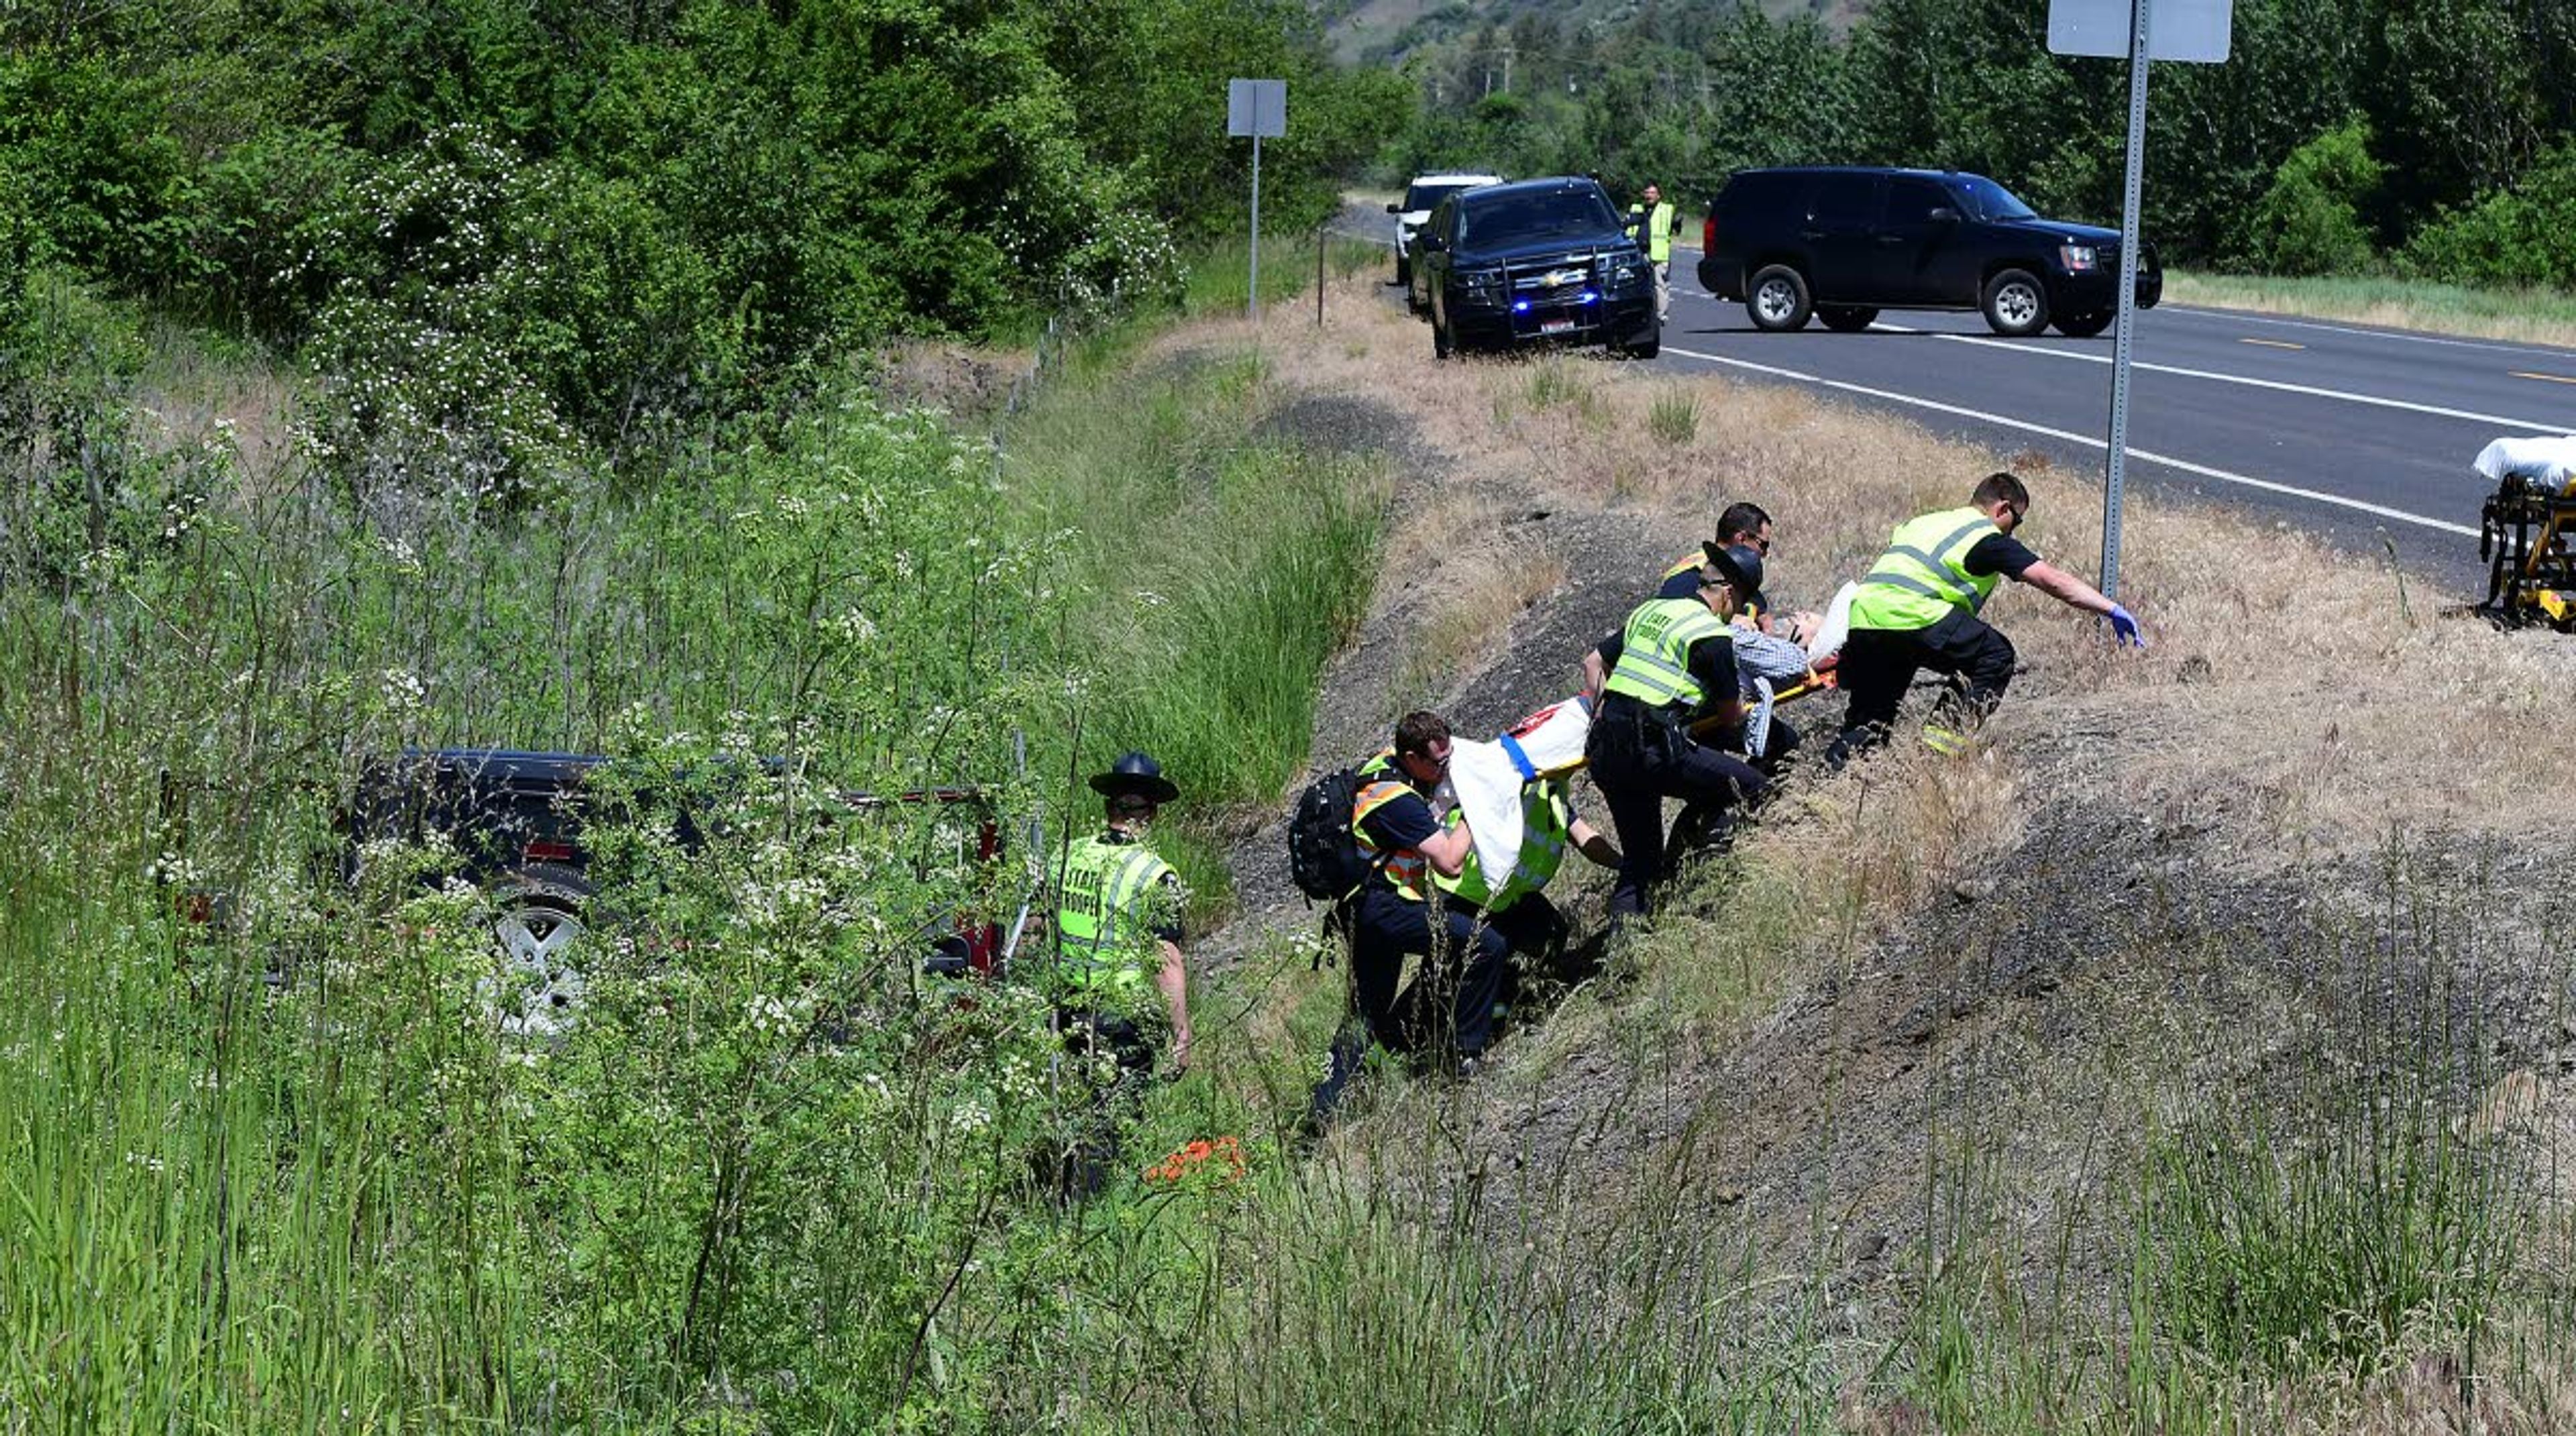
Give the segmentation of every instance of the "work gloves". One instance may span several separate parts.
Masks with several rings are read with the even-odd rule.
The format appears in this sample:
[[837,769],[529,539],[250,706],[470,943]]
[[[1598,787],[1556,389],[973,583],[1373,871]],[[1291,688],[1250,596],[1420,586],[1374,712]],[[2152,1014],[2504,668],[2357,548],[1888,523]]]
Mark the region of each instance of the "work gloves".
[[2148,646],[2137,621],[2123,606],[2114,604],[2106,615],[2118,643],[2143,649]]

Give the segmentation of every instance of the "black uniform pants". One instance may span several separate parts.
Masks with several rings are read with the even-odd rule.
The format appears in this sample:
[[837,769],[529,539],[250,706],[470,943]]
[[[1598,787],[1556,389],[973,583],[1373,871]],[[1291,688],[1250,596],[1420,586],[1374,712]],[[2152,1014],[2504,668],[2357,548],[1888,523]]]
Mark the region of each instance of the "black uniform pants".
[[1852,629],[1841,652],[1837,671],[1839,685],[1850,697],[1841,731],[1827,758],[1836,767],[1854,753],[1884,742],[1917,671],[1927,667],[1958,680],[1953,693],[1945,696],[1940,711],[1962,726],[1982,720],[2003,697],[2013,674],[2016,653],[2005,635],[1968,612],[1956,610],[1921,630]]
[[[1352,1004],[1359,1022],[1346,1024],[1335,1042],[1327,1075],[1310,1099],[1310,1121],[1319,1125],[1329,1118],[1365,1058],[1370,1041],[1403,1052],[1451,1052],[1460,1058],[1480,1056],[1491,1038],[1493,1017],[1511,949],[1502,932],[1440,902],[1412,902],[1384,883],[1375,881],[1337,917],[1349,937]],[[1414,983],[1398,993],[1406,957],[1422,958]]]
[[1106,1057],[1116,1061],[1117,1074],[1084,1111],[1071,1114],[1059,1145],[1041,1153],[1040,1175],[1062,1200],[1079,1200],[1098,1194],[1120,1156],[1122,1129],[1132,1119],[1153,1074],[1158,1055],[1160,1028],[1087,1006],[1059,1005],[1053,1019],[1067,1055],[1088,1061]]
[[1681,727],[1616,694],[1605,701],[1586,742],[1590,770],[1610,812],[1623,860],[1607,909],[1613,920],[1650,909],[1653,889],[1666,873],[1666,840],[1662,823],[1662,798],[1679,798],[1685,805],[1674,831],[1680,844],[1715,843],[1727,833],[1734,810],[1759,800],[1768,787],[1764,775],[1740,759],[1695,742]]
[[1499,988],[1498,1001],[1505,1006],[1516,1004],[1523,981],[1531,976],[1553,977],[1572,933],[1569,921],[1542,893],[1534,892],[1524,894],[1501,912],[1482,912],[1475,904],[1453,896],[1447,900],[1451,909],[1500,933],[1508,948],[1509,956]]

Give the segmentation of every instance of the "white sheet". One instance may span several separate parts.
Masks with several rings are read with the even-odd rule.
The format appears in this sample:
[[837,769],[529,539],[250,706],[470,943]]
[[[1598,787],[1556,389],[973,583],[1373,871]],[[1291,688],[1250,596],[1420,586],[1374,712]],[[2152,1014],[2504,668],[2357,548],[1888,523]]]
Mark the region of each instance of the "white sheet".
[[2563,492],[2576,493],[2576,435],[2554,437],[2542,436],[2497,439],[2485,447],[2473,462],[2473,468],[2488,480],[2500,482],[2509,475],[2517,475]]
[[1512,741],[1453,740],[1449,779],[1468,824],[1481,870],[1488,874],[1509,874],[1517,865],[1524,837],[1521,793],[1528,776],[1509,750],[1516,743],[1532,774],[1559,768],[1582,757],[1592,715],[1584,700],[1571,698],[1523,718],[1506,734]]
[[1857,582],[1847,582],[1838,590],[1830,604],[1820,627],[1807,649],[1810,662],[1838,652],[1847,639],[1850,629],[1850,612],[1858,587]]

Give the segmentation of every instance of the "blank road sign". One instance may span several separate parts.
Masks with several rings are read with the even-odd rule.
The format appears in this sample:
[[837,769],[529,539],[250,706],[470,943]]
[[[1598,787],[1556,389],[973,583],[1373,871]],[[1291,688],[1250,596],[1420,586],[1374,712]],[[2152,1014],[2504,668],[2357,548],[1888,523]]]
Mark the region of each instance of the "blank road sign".
[[1286,86],[1284,80],[1238,78],[1229,81],[1228,99],[1229,103],[1228,132],[1230,137],[1275,138],[1285,136]]
[[[2212,63],[2228,59],[2233,0],[2136,0],[2149,5],[2149,59]],[[2049,0],[2048,50],[2060,54],[2125,58],[2130,54],[2133,0]]]

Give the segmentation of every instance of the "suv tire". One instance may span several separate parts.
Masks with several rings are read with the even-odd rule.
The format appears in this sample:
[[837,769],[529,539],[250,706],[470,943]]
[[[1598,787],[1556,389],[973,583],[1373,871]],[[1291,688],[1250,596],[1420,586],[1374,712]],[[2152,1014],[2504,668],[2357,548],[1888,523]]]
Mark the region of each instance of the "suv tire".
[[1880,311],[1874,307],[1830,305],[1821,305],[1816,308],[1816,316],[1830,330],[1840,333],[1857,333],[1866,331],[1876,319]]
[[1433,345],[1435,360],[1447,360],[1458,352],[1449,328],[1435,307],[1431,317]]
[[[551,1040],[559,1037],[576,1014],[586,983],[579,965],[588,930],[587,916],[595,890],[578,870],[551,864],[534,864],[502,874],[489,885],[490,920],[500,972],[492,993],[501,1031],[521,1039]],[[515,984],[518,990],[501,992],[503,983]]]
[[1409,289],[1412,267],[1409,257],[1399,256],[1395,262],[1395,272],[1394,285],[1405,286]]
[[1812,309],[1809,286],[1803,276],[1792,266],[1774,263],[1756,271],[1747,286],[1745,303],[1748,315],[1758,329],[1771,332],[1791,332],[1805,327]]
[[1652,360],[1658,358],[1660,351],[1660,321],[1656,321],[1643,339],[1619,347],[1619,351],[1629,358],[1641,360]]
[[2094,337],[2110,327],[2115,316],[2111,310],[2057,316],[2051,323],[2063,336],[2079,339]]
[[1997,272],[1987,283],[1982,294],[1981,307],[1989,325],[1997,334],[2018,338],[2034,336],[2049,325],[2049,308],[2046,290],[2041,280],[2028,269],[2008,268]]

